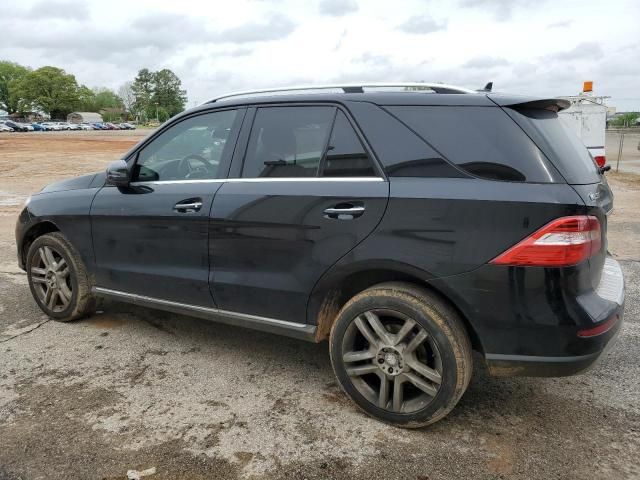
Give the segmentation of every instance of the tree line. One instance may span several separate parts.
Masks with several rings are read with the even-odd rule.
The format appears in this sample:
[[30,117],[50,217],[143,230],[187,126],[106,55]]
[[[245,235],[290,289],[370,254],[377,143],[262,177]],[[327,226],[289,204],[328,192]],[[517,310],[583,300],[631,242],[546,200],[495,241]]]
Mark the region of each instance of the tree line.
[[106,117],[119,116],[123,113],[143,121],[157,119],[162,122],[185,109],[187,98],[186,93],[178,76],[168,68],[154,71],[144,68],[140,70],[134,80],[125,82],[117,91],[102,87],[90,88],[77,82],[75,76],[58,67],[46,66],[34,70],[14,62],[0,60],[0,109],[21,116],[35,112],[48,114],[52,119],[61,119],[73,111],[103,112],[105,120],[116,120]]

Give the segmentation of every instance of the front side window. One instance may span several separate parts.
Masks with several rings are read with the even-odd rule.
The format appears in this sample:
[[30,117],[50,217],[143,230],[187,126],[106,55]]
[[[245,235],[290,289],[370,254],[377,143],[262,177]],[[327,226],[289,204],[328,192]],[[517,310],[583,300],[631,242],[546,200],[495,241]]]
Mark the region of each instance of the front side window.
[[234,122],[238,113],[236,109],[209,113],[192,117],[178,123],[162,133],[139,152],[133,175],[133,181],[155,181],[201,179],[217,179],[220,162],[228,148],[234,148],[229,142]]
[[242,171],[242,178],[283,177],[317,177],[320,162],[324,154],[335,113],[335,108],[326,106],[301,106],[299,107],[271,107],[258,109],[253,124]]

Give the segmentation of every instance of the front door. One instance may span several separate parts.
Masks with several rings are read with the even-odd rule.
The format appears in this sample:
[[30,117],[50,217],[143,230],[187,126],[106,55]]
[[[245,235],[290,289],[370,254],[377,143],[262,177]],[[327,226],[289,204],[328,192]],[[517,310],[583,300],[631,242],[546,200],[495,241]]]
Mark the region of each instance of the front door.
[[129,188],[106,186],[97,194],[91,209],[92,231],[96,265],[96,286],[113,290],[182,303],[209,307],[213,305],[208,283],[209,262],[208,255],[208,237],[209,215],[214,195],[221,185],[221,178],[226,176],[244,111],[236,109],[203,113],[185,118],[171,125],[142,146],[131,159],[132,182]]
[[232,170],[240,174],[226,181],[218,191],[213,202],[210,246],[212,259],[211,286],[218,309],[305,324],[307,302],[314,285],[325,271],[366,237],[380,221],[386,207],[389,188],[344,112],[336,107],[328,106],[278,106],[257,108],[251,128],[246,150],[235,155]]

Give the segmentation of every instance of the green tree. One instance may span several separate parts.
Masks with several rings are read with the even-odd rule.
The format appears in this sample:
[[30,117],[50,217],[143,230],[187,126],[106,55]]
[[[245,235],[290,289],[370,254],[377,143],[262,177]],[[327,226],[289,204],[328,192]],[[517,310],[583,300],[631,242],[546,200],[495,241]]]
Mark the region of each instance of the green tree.
[[154,118],[165,119],[178,113],[184,110],[187,100],[186,91],[182,89],[182,84],[180,79],[170,69],[163,69],[157,72],[153,72],[145,68],[139,71],[130,88],[133,98],[132,107],[132,111],[138,115],[147,119]]
[[182,89],[181,80],[170,69],[162,69],[154,74],[154,91],[151,101],[166,110],[170,117],[184,110],[185,105],[187,100],[186,91]]
[[636,119],[640,117],[640,113],[636,112],[629,112],[631,113],[626,113],[619,116],[615,118],[612,122],[613,126],[624,127],[636,126]]
[[108,108],[123,108],[123,103],[120,97],[116,93],[105,87],[90,89],[82,84],[79,88],[80,105],[77,108],[82,111],[98,112],[103,109]]
[[79,104],[77,108],[81,111],[86,111],[91,112],[95,111],[96,97],[95,91],[84,85],[81,85],[78,89]]
[[74,76],[66,73],[63,69],[50,66],[46,66],[25,74],[16,84],[17,94],[28,104],[33,108],[40,109],[54,118],[63,118],[80,104],[81,91]]
[[150,106],[155,84],[154,79],[154,74],[146,68],[142,68],[138,73],[131,86],[132,91],[135,99],[133,103],[133,108],[136,113],[142,112],[146,112]]
[[17,92],[17,86],[20,81],[29,71],[29,69],[13,62],[5,61],[0,61],[0,108],[6,111],[10,114],[17,112],[21,110],[21,99]]
[[105,88],[101,88],[97,89],[94,89],[95,97],[95,101],[96,111],[106,108],[124,108],[123,102],[121,98],[113,91],[109,89]]

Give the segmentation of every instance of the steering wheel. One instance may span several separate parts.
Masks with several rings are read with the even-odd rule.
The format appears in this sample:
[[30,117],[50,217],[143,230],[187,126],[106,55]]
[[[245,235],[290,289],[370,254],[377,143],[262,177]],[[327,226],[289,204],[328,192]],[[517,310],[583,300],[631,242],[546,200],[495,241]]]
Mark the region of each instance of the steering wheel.
[[[188,179],[195,175],[204,173],[205,174],[211,173],[210,167],[213,167],[210,162],[200,155],[196,154],[190,154],[181,159],[177,167],[178,173],[186,179]],[[194,167],[191,162],[194,160],[200,162],[202,165]]]

